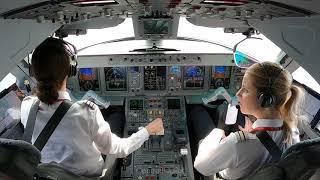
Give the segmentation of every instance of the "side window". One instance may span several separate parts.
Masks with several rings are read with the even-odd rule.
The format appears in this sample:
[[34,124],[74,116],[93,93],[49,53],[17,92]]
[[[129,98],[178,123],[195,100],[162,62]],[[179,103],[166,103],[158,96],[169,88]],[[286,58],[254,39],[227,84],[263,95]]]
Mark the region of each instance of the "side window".
[[315,91],[319,94],[320,94],[320,86],[318,82],[305,70],[301,67],[300,66],[297,70],[292,73],[293,79],[294,79],[302,84],[306,85],[307,86]]
[[21,90],[20,90],[16,84],[16,77],[10,73],[6,76],[6,77],[1,80],[0,85],[0,136],[5,135],[5,136],[2,137],[6,137],[5,132],[16,125],[20,122],[20,110],[21,102],[24,97],[24,95]]
[[6,89],[10,87],[10,86],[16,82],[16,77],[10,73],[4,77],[0,82],[0,92],[1,92]]
[[292,73],[293,79],[305,86],[306,92],[305,101],[302,110],[307,119],[308,122],[311,128],[315,130],[320,131],[319,115],[320,107],[320,86],[314,78],[305,70],[301,67],[299,67],[296,71]]

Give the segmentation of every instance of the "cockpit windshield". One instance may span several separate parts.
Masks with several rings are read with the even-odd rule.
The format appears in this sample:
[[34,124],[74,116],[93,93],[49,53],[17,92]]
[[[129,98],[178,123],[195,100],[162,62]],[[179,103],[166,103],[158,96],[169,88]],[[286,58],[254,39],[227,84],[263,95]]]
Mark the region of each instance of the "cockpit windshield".
[[[80,50],[79,55],[119,54],[128,53],[134,49],[151,48],[155,42],[159,48],[167,48],[176,49],[180,53],[232,53],[234,45],[245,38],[247,36],[237,33],[225,33],[223,28],[213,28],[196,26],[187,21],[186,17],[180,17],[177,37],[177,40],[163,40],[159,41],[135,40],[132,19],[128,18],[121,24],[115,27],[100,29],[89,29],[86,35],[77,36],[75,35],[70,35],[64,39],[72,43]],[[261,40],[247,41],[238,47],[241,52],[249,55],[259,61],[270,61],[277,62],[285,55],[282,50],[262,34],[259,34],[254,36],[262,39]],[[107,43],[109,42],[115,42],[113,43]],[[90,48],[89,46],[93,47],[95,48]]]

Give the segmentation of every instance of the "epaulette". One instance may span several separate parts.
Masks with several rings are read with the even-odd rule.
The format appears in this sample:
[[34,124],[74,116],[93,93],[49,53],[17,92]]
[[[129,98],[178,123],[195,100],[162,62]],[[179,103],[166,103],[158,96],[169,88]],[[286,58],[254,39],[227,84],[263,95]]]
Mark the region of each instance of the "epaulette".
[[250,135],[250,133],[242,131],[238,131],[234,133],[235,136],[237,140],[237,142],[241,142],[245,141],[249,139],[253,139],[252,138]]
[[84,103],[91,109],[95,109],[95,103],[89,100],[86,100]]

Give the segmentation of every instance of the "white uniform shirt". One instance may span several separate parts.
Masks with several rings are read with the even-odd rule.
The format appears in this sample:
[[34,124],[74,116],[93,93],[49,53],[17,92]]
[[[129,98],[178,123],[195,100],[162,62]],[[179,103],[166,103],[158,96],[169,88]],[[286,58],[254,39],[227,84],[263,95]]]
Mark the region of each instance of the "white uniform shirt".
[[[194,166],[200,173],[206,176],[209,176],[219,172],[220,176],[226,179],[237,179],[249,175],[253,171],[264,164],[271,161],[272,157],[266,149],[257,138],[255,134],[239,131],[231,134],[223,139],[223,130],[216,128],[211,131],[209,135],[203,139],[199,146],[198,153],[195,159]],[[272,138],[281,150],[283,150],[295,143],[299,142],[299,133],[297,128],[292,130],[293,140],[292,138],[292,143],[288,144],[284,142],[284,135],[283,131],[267,131]],[[280,120],[258,119],[253,124],[253,128],[264,127],[282,127],[284,121]]]
[[[72,105],[59,124],[44,147],[41,153],[41,163],[48,163],[53,161],[58,163],[77,174],[89,176],[98,176],[101,174],[104,162],[100,154],[114,154],[118,157],[125,157],[140,147],[149,138],[149,134],[145,128],[142,128],[141,130],[127,138],[120,138],[111,132],[109,124],[105,121],[99,108],[95,105],[91,107],[84,103],[86,101],[78,101]],[[32,137],[32,142],[33,144],[46,124],[62,101],[50,105],[40,102],[39,109],[36,118],[34,130]],[[21,121],[25,128],[31,106],[37,97],[28,96],[24,99],[21,106]],[[59,92],[59,99],[66,99],[70,100],[70,95],[66,92]]]

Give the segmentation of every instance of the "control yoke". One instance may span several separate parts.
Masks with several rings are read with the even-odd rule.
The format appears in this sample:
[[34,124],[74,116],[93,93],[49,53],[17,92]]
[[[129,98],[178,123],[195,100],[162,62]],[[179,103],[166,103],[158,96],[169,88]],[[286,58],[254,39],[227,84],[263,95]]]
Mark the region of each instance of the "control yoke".
[[209,104],[207,103],[215,101],[219,99],[224,99],[230,104],[232,105],[230,106],[236,106],[238,103],[236,96],[232,97],[231,96],[224,87],[220,87],[218,88],[214,91],[215,92],[210,93],[204,97],[203,96],[202,100],[204,104]]
[[236,96],[231,97],[231,96],[224,87],[219,87],[212,93],[210,93],[206,96],[202,98],[203,103],[207,105],[210,102],[216,101],[218,99],[225,99],[228,103],[228,107],[226,116],[225,120],[225,124],[229,125],[234,124],[235,124],[237,120],[238,108],[237,106],[239,106],[238,103]]

